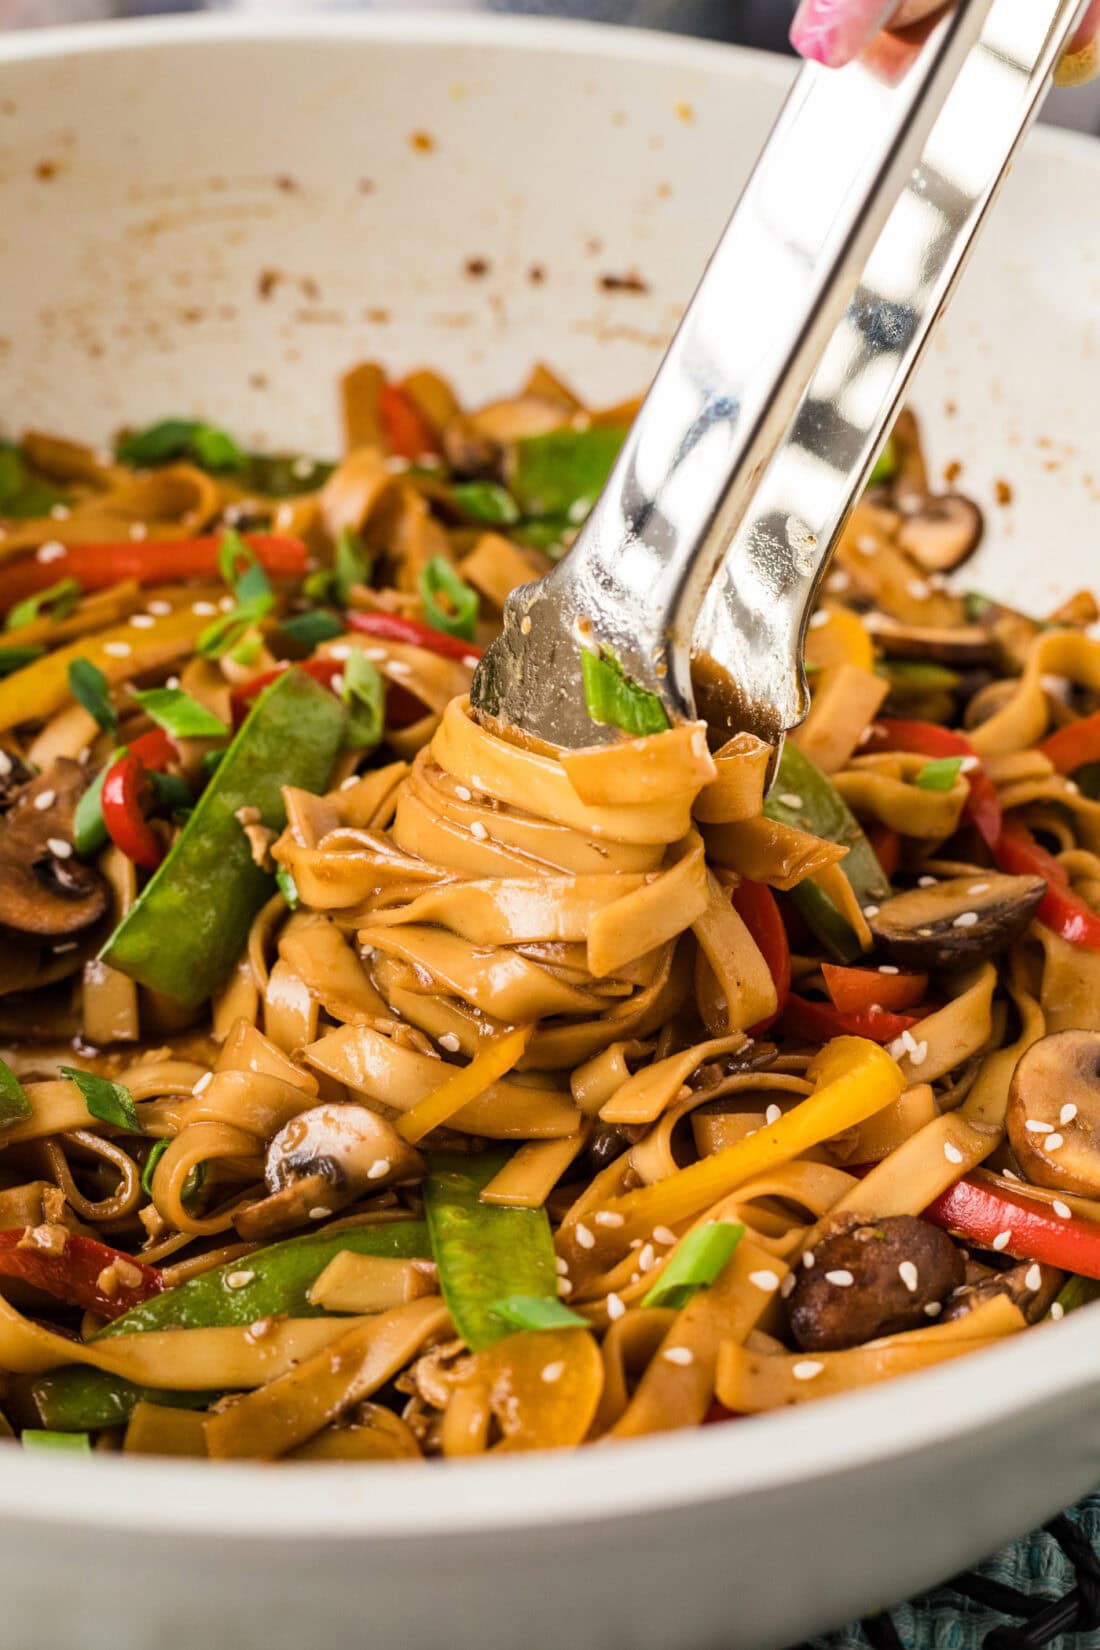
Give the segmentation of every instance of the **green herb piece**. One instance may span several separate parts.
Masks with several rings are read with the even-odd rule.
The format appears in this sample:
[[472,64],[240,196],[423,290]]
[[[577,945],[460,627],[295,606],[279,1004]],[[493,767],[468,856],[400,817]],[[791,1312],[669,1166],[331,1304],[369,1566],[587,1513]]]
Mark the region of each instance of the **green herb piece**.
[[[141,1186],[148,1196],[152,1198],[152,1183],[157,1166],[171,1144],[169,1140],[161,1139],[154,1144],[147,1159],[141,1175]],[[190,1172],[185,1180],[182,1193],[183,1201],[187,1202],[200,1190],[206,1179],[206,1163],[200,1162]]]
[[522,523],[510,531],[510,537],[522,544],[546,554],[556,561],[566,550],[568,537],[576,532],[575,525],[562,518],[550,518]]
[[276,882],[290,910],[297,910],[300,905],[300,896],[294,877],[287,867],[279,865],[275,873]]
[[607,653],[600,655],[585,648],[582,652],[582,670],[586,707],[593,722],[617,727],[634,736],[642,736],[667,730],[671,726],[667,714],[659,698],[636,684],[627,677],[617,659]]
[[24,1429],[21,1435],[21,1441],[24,1448],[50,1450],[64,1450],[81,1453],[91,1453],[91,1440],[87,1432],[66,1432],[38,1429]]
[[345,627],[340,617],[331,611],[319,609],[289,617],[281,621],[279,627],[281,632],[303,648],[310,651],[323,642],[334,639],[343,633]]
[[520,510],[511,494],[503,487],[496,483],[488,481],[472,481],[455,484],[451,489],[451,499],[469,521],[490,526],[512,526],[520,521]]
[[18,1121],[26,1119],[32,1115],[32,1107],[23,1087],[11,1069],[4,1061],[0,1059],[0,1129]]
[[692,1230],[682,1239],[660,1277],[643,1299],[643,1307],[671,1307],[678,1310],[687,1304],[699,1289],[711,1286],[723,1270],[744,1234],[743,1224],[730,1222],[709,1222]]
[[507,475],[510,491],[524,517],[562,517],[577,526],[584,519],[601,492],[627,433],[624,428],[598,426],[579,431],[565,428],[517,440],[510,456]]
[[892,689],[957,691],[961,683],[958,673],[942,665],[929,661],[883,660],[875,664],[875,674],[890,682]]
[[105,777],[110,767],[125,751],[113,752],[96,777],[80,797],[74,813],[73,844],[78,857],[87,858],[98,852],[108,841],[108,834],[102,810],[102,793]]
[[956,757],[933,759],[925,763],[916,775],[914,783],[918,788],[935,792],[946,792],[951,790],[954,785],[962,767],[963,757]]
[[59,1075],[73,1082],[81,1093],[90,1114],[99,1120],[139,1135],[143,1130],[131,1094],[126,1087],[98,1075],[67,1066],[60,1066]]
[[332,575],[334,595],[340,604],[346,607],[353,586],[368,583],[372,569],[372,561],[358,533],[348,526],[340,531],[336,542]]
[[38,1377],[32,1384],[31,1395],[37,1413],[44,1426],[60,1432],[96,1431],[125,1426],[138,1401],[198,1410],[205,1409],[222,1394],[216,1391],[188,1392],[138,1386],[122,1378],[86,1365],[68,1365]]
[[436,630],[469,641],[474,637],[479,607],[478,594],[461,579],[445,557],[438,555],[430,560],[420,573],[418,583],[427,623]]
[[17,446],[7,443],[0,443],[0,516],[10,520],[24,520],[45,517],[57,506],[67,503],[67,496],[59,490],[46,478],[31,471],[22,452]]
[[0,648],[0,679],[10,675],[32,663],[44,654],[46,650],[45,645],[26,645]]
[[69,690],[72,696],[93,718],[101,730],[112,735],[117,730],[118,718],[110,699],[108,682],[103,672],[88,659],[81,657],[70,661],[67,674]]
[[342,698],[348,709],[348,715],[344,743],[346,748],[355,749],[373,747],[380,743],[383,736],[385,723],[385,683],[381,674],[361,649],[354,649],[344,664]]
[[441,1289],[456,1330],[473,1352],[493,1344],[509,1333],[509,1327],[494,1313],[494,1307],[515,1297],[554,1299],[557,1286],[556,1260],[549,1221],[544,1209],[497,1208],[480,1202],[480,1192],[508,1160],[508,1153],[487,1152],[468,1157],[433,1156],[423,1188],[425,1212]]
[[240,483],[251,493],[263,495],[270,498],[289,498],[320,489],[333,473],[335,465],[328,461],[297,454],[249,454],[246,471]]
[[869,487],[887,483],[896,475],[898,463],[896,447],[892,437],[887,439],[872,469],[868,482]]
[[[181,689],[162,687],[132,693],[134,700],[154,722],[173,738],[211,738],[225,736],[229,730],[221,720],[198,701]],[[70,665],[70,676],[74,667]]]
[[151,467],[183,459],[193,460],[199,467],[215,473],[243,469],[248,461],[248,456],[229,433],[201,421],[173,418],[160,421],[122,438],[116,446],[116,455],[121,462],[132,466]]
[[200,760],[200,771],[205,780],[211,778],[221,764],[227,753],[225,748],[206,752]]
[[189,815],[193,808],[195,799],[188,785],[179,775],[148,772],[147,779],[152,790],[156,807],[179,821]]
[[224,534],[219,550],[219,570],[225,582],[233,590],[239,607],[265,598],[272,599],[271,587],[264,569],[252,551],[236,531],[231,529]]
[[66,578],[17,604],[9,610],[6,621],[6,630],[13,631],[35,622],[40,616],[48,616],[54,620],[60,620],[73,610],[82,595],[82,587],[75,578]]
[[968,591],[963,594],[963,603],[965,619],[970,623],[982,623],[999,604],[989,597],[977,591]]
[[[1069,1275],[1054,1304],[1060,1306],[1062,1310],[1060,1316],[1089,1304],[1100,1297],[1100,1281],[1078,1275]],[[1054,1306],[1045,1316],[1049,1319],[1052,1315]]]
[[215,661],[238,647],[251,628],[256,625],[267,615],[273,604],[273,597],[269,594],[238,605],[230,612],[223,615],[202,631],[197,640],[196,649],[201,657]]
[[515,1330],[528,1331],[550,1331],[575,1327],[590,1328],[588,1320],[568,1308],[555,1297],[513,1296],[494,1302],[489,1309],[492,1314]]

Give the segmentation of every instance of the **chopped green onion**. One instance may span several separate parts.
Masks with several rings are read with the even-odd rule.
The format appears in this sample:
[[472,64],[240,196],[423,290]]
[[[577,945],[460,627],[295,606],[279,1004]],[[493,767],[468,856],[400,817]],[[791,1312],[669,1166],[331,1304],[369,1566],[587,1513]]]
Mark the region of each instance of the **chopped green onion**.
[[930,661],[882,660],[875,665],[875,673],[895,687],[910,689],[942,690],[955,691],[961,686],[958,673],[942,665]]
[[42,477],[32,474],[20,449],[12,444],[0,443],[0,516],[12,520],[24,520],[47,516],[54,507],[67,502],[67,496]]
[[869,477],[868,485],[872,486],[887,483],[894,477],[897,471],[897,452],[892,437],[887,439],[877,459]]
[[24,1089],[9,1066],[0,1059],[0,1129],[32,1115],[32,1107]]
[[182,689],[162,687],[133,692],[133,698],[145,713],[170,736],[177,739],[222,737],[228,733],[228,728],[218,717]]
[[239,606],[271,595],[271,587],[263,568],[249,547],[235,530],[230,529],[223,536],[219,550],[219,570],[224,581],[233,591]]
[[110,699],[108,682],[103,672],[88,659],[81,657],[70,661],[67,674],[69,690],[73,697],[93,718],[101,730],[112,735],[117,728],[118,718]]
[[[1100,1297],[1100,1281],[1074,1274],[1068,1277],[1054,1303],[1062,1308],[1059,1316],[1091,1303]],[[1054,1307],[1045,1316],[1050,1319]]]
[[444,556],[438,555],[430,560],[420,573],[418,583],[427,623],[436,630],[469,641],[473,640],[478,616],[479,602],[476,591],[462,580]]
[[638,686],[627,677],[617,659],[606,653],[601,655],[584,648],[582,652],[582,669],[586,706],[590,718],[596,723],[618,727],[630,735],[641,736],[666,731],[671,725],[666,711],[656,695]]
[[576,533],[576,526],[563,518],[548,518],[525,522],[513,529],[510,536],[519,543],[546,554],[556,561],[565,552],[568,536]]
[[261,494],[268,498],[287,498],[320,489],[332,474],[335,467],[331,462],[298,454],[254,454],[249,455],[247,471],[240,484],[250,492]]
[[8,612],[5,628],[10,631],[19,629],[46,615],[55,620],[65,617],[76,605],[82,594],[82,587],[75,578],[67,578],[17,604]]
[[925,763],[917,774],[914,782],[917,787],[928,791],[943,792],[950,791],[954,785],[962,768],[963,757],[950,757],[931,760]]
[[107,771],[125,750],[120,750],[111,754],[96,777],[80,797],[74,814],[73,845],[79,857],[88,858],[106,845],[108,834],[102,810],[102,790]]
[[234,664],[242,666],[250,666],[254,664],[259,655],[262,645],[262,637],[246,632],[242,639],[230,650],[228,656]]
[[333,639],[342,634],[345,627],[340,618],[330,611],[319,609],[293,616],[281,621],[279,627],[282,633],[299,645],[311,651],[322,642]]
[[505,488],[496,483],[488,481],[471,481],[455,484],[451,490],[451,498],[467,519],[475,523],[493,526],[512,526],[520,521],[520,512],[515,500]]
[[269,594],[238,605],[230,612],[223,615],[200,633],[196,645],[196,650],[202,658],[216,660],[237,648],[249,631],[267,615],[273,603],[273,597]]
[[154,772],[150,771],[147,776],[157,807],[161,810],[168,813],[179,823],[193,810],[195,800],[189,787],[179,775]]
[[290,910],[296,910],[300,905],[300,896],[294,877],[287,867],[278,864],[275,874],[276,882]]
[[344,664],[342,698],[349,711],[344,741],[345,747],[354,749],[377,746],[382,740],[385,723],[385,683],[380,673],[361,649],[355,649]]
[[364,584],[369,580],[372,569],[372,561],[358,533],[349,526],[340,531],[336,542],[332,577],[335,596],[341,605],[347,605],[351,590],[356,584]]
[[90,1114],[99,1120],[139,1135],[143,1130],[129,1090],[124,1086],[97,1075],[67,1066],[60,1066],[59,1075],[72,1081],[81,1093]]
[[47,649],[42,644],[0,648],[0,679],[8,676],[30,664],[43,655]]
[[152,1197],[152,1181],[157,1165],[171,1144],[170,1140],[162,1139],[156,1141],[153,1145],[146,1160],[141,1176],[141,1186],[147,1195]]
[[489,1309],[494,1316],[517,1330],[534,1331],[549,1331],[577,1327],[589,1329],[588,1320],[570,1309],[556,1298],[518,1295],[493,1302]]
[[154,466],[182,459],[192,459],[202,468],[213,472],[242,469],[248,461],[247,455],[228,433],[201,421],[174,418],[160,421],[122,438],[117,444],[116,455],[121,462],[136,466]]
[[744,1225],[732,1222],[709,1222],[692,1230],[682,1239],[660,1277],[643,1299],[643,1307],[661,1306],[679,1309],[686,1305],[698,1290],[712,1285],[725,1267],[744,1234]]
[[33,1449],[60,1450],[86,1454],[91,1452],[91,1440],[88,1432],[62,1432],[39,1429],[24,1429],[21,1434],[22,1447]]
[[200,760],[200,771],[205,779],[209,779],[217,770],[227,753],[226,748],[206,752]]

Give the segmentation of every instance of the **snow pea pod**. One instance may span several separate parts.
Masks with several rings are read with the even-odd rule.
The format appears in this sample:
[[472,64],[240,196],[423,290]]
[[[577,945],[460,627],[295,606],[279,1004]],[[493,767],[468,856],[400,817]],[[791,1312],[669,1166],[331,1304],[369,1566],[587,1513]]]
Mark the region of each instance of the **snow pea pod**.
[[510,491],[524,517],[565,517],[576,522],[591,508],[602,490],[627,433],[623,428],[596,426],[586,430],[560,429],[516,440],[506,466]]

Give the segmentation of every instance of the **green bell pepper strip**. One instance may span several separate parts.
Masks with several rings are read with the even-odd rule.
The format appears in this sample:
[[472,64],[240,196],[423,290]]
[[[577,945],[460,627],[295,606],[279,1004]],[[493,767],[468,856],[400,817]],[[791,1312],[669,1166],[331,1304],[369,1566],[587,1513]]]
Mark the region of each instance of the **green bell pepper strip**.
[[[849,848],[840,865],[862,906],[878,904],[891,896],[890,884],[862,828],[826,775],[791,742],[785,744],[775,782],[762,808],[766,817]],[[814,883],[805,880],[788,895],[832,956],[840,962],[853,962],[862,955],[857,937],[836,906]]]
[[456,1330],[473,1352],[492,1345],[514,1330],[494,1312],[494,1307],[513,1297],[557,1297],[556,1257],[546,1210],[498,1208],[480,1203],[480,1192],[508,1161],[508,1153],[491,1152],[473,1156],[433,1156],[423,1190],[428,1229],[442,1293]]
[[315,792],[324,790],[343,737],[346,716],[336,697],[294,667],[280,674],[256,701],[168,855],[102,949],[101,959],[144,985],[188,1006],[198,1006],[219,986],[241,953],[254,915],[276,889],[274,878],[254,863],[249,842],[234,814],[240,807],[255,807],[264,826],[280,831],[286,820],[281,788],[288,785]]
[[37,1378],[31,1385],[30,1396],[44,1429],[64,1433],[83,1433],[124,1426],[137,1403],[142,1401],[171,1406],[201,1410],[221,1396],[220,1392],[169,1391],[136,1385],[118,1376],[87,1366],[73,1364],[62,1367]]
[[583,431],[566,428],[516,440],[507,467],[509,489],[523,517],[565,517],[575,523],[583,519],[603,489],[627,433],[624,428],[598,426]]
[[513,497],[499,484],[488,481],[470,481],[454,484],[450,490],[450,500],[468,522],[490,526],[514,526],[520,519],[520,511]]

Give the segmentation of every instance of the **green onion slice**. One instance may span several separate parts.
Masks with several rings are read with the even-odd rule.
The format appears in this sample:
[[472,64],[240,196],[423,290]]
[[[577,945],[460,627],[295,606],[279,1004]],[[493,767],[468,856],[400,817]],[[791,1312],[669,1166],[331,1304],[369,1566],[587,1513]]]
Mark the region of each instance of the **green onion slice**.
[[489,1309],[493,1315],[517,1330],[532,1331],[549,1331],[576,1327],[589,1328],[588,1320],[570,1309],[556,1298],[516,1295],[493,1302]]
[[918,788],[936,792],[946,792],[952,790],[962,766],[963,758],[956,756],[947,758],[934,759],[926,762],[917,774],[914,782]]
[[634,736],[643,736],[664,731],[671,725],[659,697],[631,681],[625,674],[619,662],[607,653],[599,654],[584,648],[582,652],[582,670],[586,707],[593,722],[617,727]]
[[290,637],[294,642],[310,651],[324,641],[334,639],[343,633],[344,625],[338,615],[326,610],[319,609],[296,615],[281,621],[279,628],[284,635]]
[[69,690],[73,697],[93,718],[102,731],[112,735],[117,728],[118,718],[110,699],[108,682],[103,672],[88,659],[82,657],[70,661],[67,674]]
[[344,742],[346,747],[355,749],[375,746],[382,741],[385,723],[385,683],[380,673],[361,649],[354,649],[344,664],[342,698],[349,712]]
[[24,1429],[21,1434],[22,1447],[33,1449],[64,1450],[86,1454],[91,1452],[91,1436],[85,1432],[62,1432],[40,1429]]
[[300,902],[300,896],[294,877],[286,866],[278,865],[275,874],[275,880],[288,906],[292,910],[298,909]]
[[451,489],[451,497],[454,503],[471,522],[492,526],[512,526],[520,521],[520,510],[511,494],[497,483],[486,481],[471,481],[455,484]]
[[133,697],[137,703],[154,722],[173,738],[208,738],[225,736],[229,730],[221,720],[198,701],[181,689],[162,687],[142,691],[134,690]]
[[419,588],[427,623],[436,630],[468,641],[473,640],[478,616],[479,600],[476,592],[460,578],[445,557],[438,555],[430,560],[419,575]]
[[133,1133],[143,1132],[131,1094],[126,1087],[102,1077],[76,1068],[60,1066],[59,1075],[72,1081],[80,1091],[90,1114],[99,1120]]
[[23,1087],[11,1069],[4,1061],[0,1059],[0,1129],[14,1122],[28,1118],[32,1115],[32,1107]]
[[699,1289],[711,1286],[723,1270],[744,1234],[743,1224],[730,1222],[710,1222],[692,1230],[682,1239],[660,1277],[644,1298],[642,1304],[646,1307],[661,1306],[679,1309],[686,1305]]
[[62,580],[12,607],[6,618],[6,630],[13,631],[30,624],[45,614],[55,620],[65,617],[76,605],[82,594],[82,587],[76,579],[70,577]]
[[0,678],[8,676],[32,663],[44,654],[47,648],[41,644],[0,648]]

